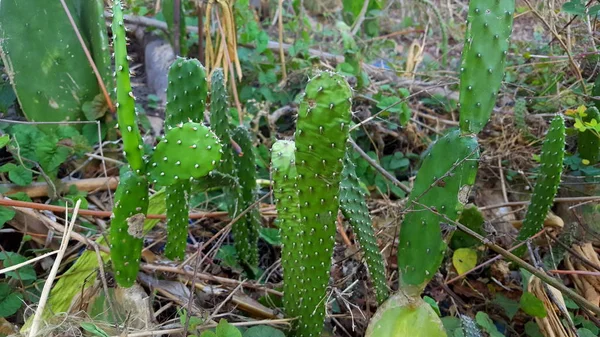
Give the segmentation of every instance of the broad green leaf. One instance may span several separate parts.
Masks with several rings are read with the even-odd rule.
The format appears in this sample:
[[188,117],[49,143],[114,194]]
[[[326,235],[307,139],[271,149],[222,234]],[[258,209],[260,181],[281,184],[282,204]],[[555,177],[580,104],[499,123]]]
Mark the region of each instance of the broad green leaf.
[[[18,280],[19,279],[23,281],[36,280],[37,278],[36,273],[32,265],[28,264],[16,270],[8,272],[5,275]],[[4,267],[10,267],[27,261],[27,259],[21,255],[11,252],[0,252],[0,261],[4,261],[3,262]]]
[[278,246],[281,245],[281,240],[279,232],[279,230],[274,228],[267,228],[261,227],[259,231],[260,238],[264,240],[268,243],[274,246]]
[[205,331],[199,336],[202,337],[220,337],[212,331],[208,330],[206,331]]
[[234,326],[228,323],[225,319],[221,319],[216,329],[216,330],[218,337],[242,337],[242,335],[240,331]]
[[525,292],[521,297],[520,301],[521,309],[526,313],[532,316],[543,318],[547,316],[547,312],[544,306],[543,302],[530,292]]
[[468,248],[460,248],[455,251],[452,258],[453,264],[457,271],[459,275],[461,275],[467,272],[475,267],[477,263],[477,253],[475,250]]
[[577,332],[579,337],[596,337],[598,336],[591,331],[585,328],[581,328],[577,330]]
[[532,337],[544,337],[544,336],[541,332],[538,325],[534,322],[532,321],[530,321],[525,324],[525,332],[527,336]]
[[7,317],[12,315],[16,313],[21,307],[23,303],[21,294],[12,290],[9,284],[5,283],[0,283],[0,317]]
[[248,329],[243,335],[243,337],[285,337],[284,333],[281,331],[269,326],[259,325],[261,326],[255,326]]
[[476,321],[479,326],[487,332],[489,333],[490,337],[504,337],[504,335],[498,331],[498,330],[494,323],[486,313],[484,312],[479,311],[476,315]]
[[3,228],[4,224],[15,216],[16,213],[14,209],[8,207],[0,206],[0,228]]
[[0,172],[8,172],[8,176],[11,181],[16,184],[20,186],[26,186],[30,184],[33,180],[33,176],[31,171],[24,167],[19,165],[15,165],[14,163],[8,163],[0,167]]
[[0,149],[5,147],[10,141],[10,136],[6,134],[1,136],[0,137]]
[[502,294],[498,293],[493,301],[493,302],[503,308],[509,319],[510,320],[512,320],[515,315],[518,311],[520,307],[520,303],[516,301],[506,297]]

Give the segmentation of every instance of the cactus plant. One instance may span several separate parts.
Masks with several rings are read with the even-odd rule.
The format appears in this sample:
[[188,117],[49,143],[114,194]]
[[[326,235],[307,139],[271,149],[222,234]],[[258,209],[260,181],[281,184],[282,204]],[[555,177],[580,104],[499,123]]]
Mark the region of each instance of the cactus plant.
[[460,71],[460,127],[463,132],[470,133],[477,133],[481,131],[490,117],[504,73],[505,60],[509,44],[509,40],[512,30],[514,8],[515,4],[514,0],[499,0],[495,1],[479,0],[470,0],[467,22],[466,41],[464,45]]
[[298,313],[298,305],[303,295],[302,288],[298,289],[298,281],[303,279],[301,264],[303,260],[303,229],[300,221],[299,202],[297,191],[295,159],[295,145],[293,141],[280,140],[274,143],[271,150],[271,166],[274,196],[278,213],[277,222],[282,240],[282,256],[281,261],[284,278],[284,294],[283,301],[285,313],[288,317],[296,317]]
[[108,91],[110,94],[113,84],[111,59],[109,51],[109,41],[106,29],[106,24],[104,16],[104,0],[89,0],[81,1],[81,22],[82,26],[81,33],[86,36],[92,56],[93,60]]
[[[589,130],[584,131],[579,133],[577,140],[578,147],[578,151],[582,159],[589,161],[589,165],[593,165],[599,162],[600,156],[600,139],[593,131]],[[596,107],[589,107],[585,112],[586,116],[581,119],[585,123],[589,123],[593,120],[600,123],[600,113]]]
[[166,115],[165,125],[167,128],[191,121],[198,123],[202,123],[207,96],[207,81],[205,69],[199,61],[195,59],[187,59],[178,57],[169,68],[168,77]]
[[115,278],[120,286],[129,287],[135,282],[139,269],[139,265],[143,242],[143,226],[148,206],[148,183],[146,178],[128,170],[121,177],[115,196],[115,204],[110,229],[110,238],[111,258],[115,271]]
[[340,188],[340,208],[344,216],[352,226],[354,232],[358,237],[358,242],[364,251],[369,273],[374,283],[376,296],[379,304],[386,300],[389,295],[386,279],[384,262],[375,237],[371,219],[369,214],[369,210],[365,200],[365,195],[355,172],[355,166],[350,157],[347,150],[344,160],[344,166]]
[[367,337],[446,337],[447,335],[440,319],[437,314],[430,305],[418,297],[407,296],[405,293],[399,292],[391,297],[383,304],[372,318],[365,335]]
[[[27,119],[31,121],[73,121],[83,118],[82,106],[86,102],[91,102],[100,92],[99,85],[72,26],[67,18],[60,1],[12,0],[0,1],[0,54],[21,107]],[[70,11],[79,29],[92,25],[103,24],[92,28],[102,28],[93,32],[82,31],[84,39],[88,37],[87,33],[93,34],[92,40],[85,41],[92,49],[92,54],[95,58],[102,53],[102,45],[99,49],[95,37],[102,35],[102,39],[107,39],[104,29],[104,19],[100,16],[79,16],[80,1],[66,1]],[[109,55],[105,54],[95,61],[104,75],[110,62]],[[99,0],[88,0],[83,7],[98,5]]]
[[419,293],[434,275],[441,263],[445,251],[446,245],[442,237],[441,226],[449,220],[456,220],[459,212],[465,203],[470,187],[474,182],[478,165],[478,146],[476,137],[471,135],[461,135],[460,130],[454,130],[437,140],[431,150],[426,156],[418,173],[415,182],[408,199],[408,208],[400,230],[400,239],[398,257],[398,263],[402,288],[415,287]]
[[[234,158],[240,188],[234,190],[238,192],[237,199],[237,206],[236,215],[251,206],[256,201],[256,171],[255,158],[252,141],[248,132],[245,128],[240,126],[233,130],[231,137],[239,146],[242,153]],[[232,231],[236,248],[240,262],[247,267],[255,267],[258,263],[258,240],[260,224],[260,215],[257,208],[253,208],[232,226]]]
[[[523,241],[530,237],[542,229],[544,221],[552,204],[560,183],[563,166],[565,139],[565,126],[563,117],[560,114],[553,118],[542,147],[540,173],[536,181],[531,202],[527,210],[526,216],[521,229],[517,238],[518,241]],[[526,247],[519,247],[514,254],[523,254]]]

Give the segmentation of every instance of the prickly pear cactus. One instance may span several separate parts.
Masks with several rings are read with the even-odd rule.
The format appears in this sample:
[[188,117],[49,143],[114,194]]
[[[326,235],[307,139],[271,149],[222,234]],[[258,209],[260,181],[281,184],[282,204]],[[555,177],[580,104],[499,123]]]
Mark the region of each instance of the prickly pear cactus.
[[115,73],[117,85],[117,111],[119,128],[121,131],[123,142],[124,154],[130,166],[134,172],[140,174],[144,173],[145,166],[143,158],[143,143],[137,122],[135,107],[135,98],[133,94],[130,81],[125,27],[124,28],[122,7],[120,1],[115,1],[113,8],[113,20],[112,24],[114,53],[115,53]]
[[[527,213],[521,229],[517,238],[518,241],[523,241],[530,237],[542,229],[544,221],[552,205],[560,183],[563,166],[565,139],[565,126],[563,116],[557,115],[552,121],[542,147],[540,171],[535,185],[531,202],[527,210]],[[521,247],[514,252],[517,254],[523,254],[526,247]]]
[[504,75],[505,60],[509,45],[509,41],[512,29],[515,0],[498,0],[494,1],[482,0],[471,0],[469,6],[466,37],[462,55],[460,74],[460,129],[466,133],[477,133],[481,131],[489,119]]
[[401,291],[395,294],[380,306],[370,322],[365,335],[367,337],[446,337],[447,335],[439,317],[430,305],[424,301],[419,297],[409,297]]
[[355,172],[355,166],[347,152],[344,158],[344,166],[340,190],[340,208],[344,216],[351,225],[360,245],[363,249],[369,272],[374,284],[377,301],[380,305],[389,295],[386,279],[385,268],[383,258],[380,252],[374,232],[368,207],[365,200],[365,195]]
[[175,184],[168,186],[166,190],[167,216],[167,243],[165,249],[165,256],[173,260],[182,260],[185,256],[185,249],[187,244],[189,213],[189,187],[190,182]]
[[[600,156],[600,138],[590,130],[585,131],[578,134],[577,145],[578,143],[578,151],[582,159],[588,160],[590,165],[593,165],[599,162]],[[600,113],[596,107],[591,107],[584,112],[588,115],[582,118],[583,122],[590,122],[593,120],[600,123]]]
[[209,128],[201,124],[192,122],[188,122],[169,129],[165,136],[158,144],[152,156],[152,166],[150,173],[152,181],[161,185],[172,185],[179,182],[202,177],[206,175],[215,168],[221,157],[221,145],[219,140]]
[[277,222],[282,240],[282,264],[284,279],[284,295],[283,300],[286,317],[297,317],[299,304],[303,295],[299,290],[304,288],[301,282],[304,276],[301,267],[303,259],[302,253],[304,248],[303,239],[303,231],[300,220],[299,205],[296,180],[297,176],[295,164],[295,145],[293,141],[280,140],[273,144],[271,151],[271,169],[273,184],[273,191],[278,213]]
[[[237,175],[240,184],[239,195],[236,215],[250,207],[256,200],[257,185],[256,184],[256,167],[252,141],[249,132],[243,127],[238,127],[232,131],[232,138],[240,147],[242,153],[234,158],[237,171]],[[240,261],[251,267],[258,266],[258,242],[260,223],[260,215],[258,209],[254,207],[234,224],[232,228],[236,250]]]
[[219,138],[223,145],[223,154],[221,163],[218,169],[223,173],[235,175],[234,154],[231,144],[231,139],[230,135],[231,129],[229,118],[228,105],[228,97],[223,75],[223,70],[219,68],[213,70],[211,78],[211,89],[210,96],[211,100],[210,105],[210,118],[211,128]]
[[187,59],[178,57],[169,68],[168,77],[166,113],[165,127],[174,127],[178,124],[190,121],[198,123],[202,123],[207,96],[207,82],[205,70],[201,63],[196,59]]
[[398,259],[401,287],[411,294],[413,289],[415,295],[420,294],[429,280],[433,277],[440,265],[446,248],[442,235],[441,227],[449,222],[446,218],[455,221],[458,217],[458,213],[466,203],[470,187],[474,182],[478,166],[479,157],[477,140],[475,136],[469,135],[461,135],[460,130],[454,130],[437,140],[425,158],[415,180],[414,187],[410,192],[406,214],[401,226]]
[[109,42],[106,27],[106,21],[104,15],[104,0],[86,0],[81,2],[81,22],[82,26],[81,33],[86,36],[87,40],[90,41],[90,52],[108,92],[112,92],[112,84],[113,80],[111,75],[112,71],[111,57],[109,51]]
[[297,336],[306,337],[319,335],[322,330],[324,321],[326,288],[329,280],[329,274],[336,230],[336,221],[339,205],[339,187],[349,129],[349,125],[351,121],[352,91],[345,79],[341,75],[331,72],[322,72],[309,81],[299,108],[295,140],[296,150],[295,154],[301,219],[305,234],[304,288],[313,290],[306,293],[299,305],[300,320],[297,325]]
[[135,282],[139,269],[139,265],[143,244],[143,227],[149,201],[148,194],[148,183],[145,176],[141,176],[131,171],[126,171],[121,178],[115,196],[115,204],[110,229],[110,245],[111,257],[115,272],[115,278],[120,286],[129,287]]
[[[68,19],[60,1],[16,0],[2,0],[0,4],[0,53],[10,81],[19,100],[19,104],[28,120],[37,122],[50,121],[75,121],[83,118],[82,106],[84,102],[91,102],[100,91],[98,83],[77,37]],[[77,25],[82,23],[75,10],[75,1],[66,1]]]

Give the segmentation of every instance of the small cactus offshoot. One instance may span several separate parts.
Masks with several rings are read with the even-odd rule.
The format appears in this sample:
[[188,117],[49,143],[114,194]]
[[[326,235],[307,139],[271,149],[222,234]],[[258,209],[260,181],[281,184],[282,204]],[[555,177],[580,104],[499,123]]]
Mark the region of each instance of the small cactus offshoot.
[[[535,234],[543,228],[543,224],[552,205],[560,183],[563,166],[565,139],[565,124],[562,115],[556,115],[551,123],[542,147],[540,171],[535,185],[531,202],[527,210],[526,216],[521,229],[517,238],[519,242],[527,239]],[[524,253],[526,247],[520,247],[514,252],[519,255]]]

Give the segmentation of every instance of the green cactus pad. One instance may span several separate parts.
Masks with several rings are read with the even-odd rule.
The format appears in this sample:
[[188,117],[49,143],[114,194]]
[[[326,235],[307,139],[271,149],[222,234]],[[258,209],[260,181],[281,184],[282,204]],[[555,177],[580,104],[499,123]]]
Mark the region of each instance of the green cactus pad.
[[185,256],[185,249],[187,244],[189,213],[189,202],[190,182],[186,181],[170,185],[166,187],[167,220],[167,243],[165,249],[165,256],[174,260],[182,260]]
[[90,52],[108,92],[110,93],[113,86],[112,69],[111,59],[109,49],[109,41],[106,26],[106,20],[104,16],[104,0],[89,0],[81,2],[81,18],[82,28],[81,33],[85,35],[90,44]]
[[[586,130],[586,131],[579,133],[577,141],[578,147],[578,151],[582,159],[588,160],[590,165],[593,165],[599,162],[600,156],[600,138],[590,130]],[[593,120],[600,123],[600,113],[596,107],[591,107],[584,112],[588,115],[582,118],[583,122],[590,122]]]
[[344,216],[351,225],[360,245],[363,249],[369,272],[374,283],[377,300],[379,304],[386,300],[389,295],[386,279],[385,269],[383,257],[380,252],[374,232],[368,207],[365,200],[365,194],[358,178],[355,172],[355,166],[347,152],[344,158],[344,167],[340,189],[340,208]]
[[[84,102],[91,102],[100,92],[98,83],[77,37],[60,2],[56,1],[21,0],[2,0],[0,4],[0,53],[7,74],[18,98],[20,107],[28,120],[37,122],[52,121],[75,121],[83,118],[82,106]],[[67,1],[71,14],[78,25],[82,24],[73,1]]]
[[365,337],[445,337],[447,336],[441,320],[433,308],[419,297],[412,298],[401,292],[392,296],[380,307],[372,318],[367,329]]
[[115,1],[113,8],[113,23],[112,21],[113,42],[115,57],[115,73],[117,84],[117,107],[118,123],[122,134],[124,153],[129,164],[134,171],[139,174],[144,172],[143,147],[143,141],[138,127],[135,109],[135,99],[132,91],[129,74],[129,68],[127,54],[127,47],[125,27],[124,28],[122,7],[120,1]]
[[110,245],[111,257],[115,272],[115,279],[120,286],[129,287],[135,282],[139,268],[140,259],[143,245],[143,225],[149,202],[148,193],[148,183],[146,177],[138,175],[131,171],[127,171],[121,177],[115,196],[115,204],[110,229],[110,236],[111,240]]
[[[415,180],[414,187],[410,193],[405,217],[400,230],[400,241],[398,251],[398,262],[401,287],[413,288],[419,293],[423,290],[428,281],[433,277],[441,263],[445,251],[446,245],[442,237],[441,227],[448,222],[445,217],[455,221],[458,217],[459,212],[466,203],[469,190],[475,179],[479,158],[477,138],[471,135],[461,135],[460,130],[454,130],[437,140],[425,158]],[[437,211],[440,215],[433,212],[427,208]]]
[[[240,147],[243,153],[234,158],[241,191],[240,192],[241,199],[238,199],[238,204],[237,211],[241,212],[252,205],[256,200],[257,187],[256,180],[256,167],[252,141],[249,132],[243,127],[238,127],[232,131],[232,138]],[[257,208],[255,207],[233,225],[232,230],[235,246],[241,263],[245,263],[252,267],[256,267],[258,263],[258,242],[260,223],[260,215]]]
[[[468,204],[463,209],[459,217],[458,222],[484,237],[485,235],[483,230],[484,220],[483,214],[479,211],[478,207],[472,204]],[[479,240],[461,231],[456,231],[452,236],[450,243],[450,247],[455,250],[461,248],[468,248],[477,246],[481,244]]]
[[[565,139],[565,126],[563,116],[557,115],[552,121],[542,147],[540,172],[535,185],[531,202],[527,210],[527,213],[521,229],[517,238],[519,242],[527,239],[535,234],[543,228],[543,224],[552,205],[560,183],[563,166]],[[525,246],[516,249],[515,254],[522,255],[525,251]]]
[[179,124],[189,122],[201,123],[203,120],[207,95],[207,83],[205,70],[201,63],[196,59],[187,59],[178,57],[169,68],[168,79],[166,113],[165,128],[175,127]]
[[211,78],[210,115],[210,120],[211,128],[223,144],[223,152],[221,164],[219,166],[219,171],[228,174],[235,175],[234,157],[235,157],[234,151],[231,146],[231,140],[230,135],[231,129],[229,111],[228,98],[227,91],[225,87],[223,73],[222,69],[218,68],[213,71]]
[[219,140],[208,127],[198,123],[189,122],[177,126],[167,131],[166,135],[157,145],[152,157],[152,167],[150,173],[152,181],[161,185],[170,185],[193,178],[199,178],[204,176],[214,169],[221,158],[221,146]]
[[297,336],[304,337],[319,336],[324,322],[326,289],[329,279],[329,274],[335,238],[339,201],[338,196],[344,157],[351,119],[352,89],[341,75],[329,72],[323,72],[310,80],[306,87],[305,94],[299,108],[295,142],[296,148],[295,154],[301,217],[305,233],[304,288],[313,290],[305,295],[299,305],[300,318],[297,329]]
[[466,133],[477,133],[481,131],[490,118],[504,74],[505,61],[512,29],[515,0],[498,0],[494,1],[482,0],[471,0],[469,6],[466,37],[462,55],[460,74],[460,129]]
[[302,291],[303,287],[301,281],[304,277],[301,269],[303,246],[302,226],[300,221],[299,204],[296,181],[297,175],[295,165],[295,144],[291,141],[280,140],[273,144],[271,151],[271,170],[273,182],[273,191],[278,215],[276,223],[280,230],[280,236],[282,240],[282,257],[281,261],[284,278],[284,295],[283,300],[286,317],[296,317],[298,313],[298,304],[303,296]]

